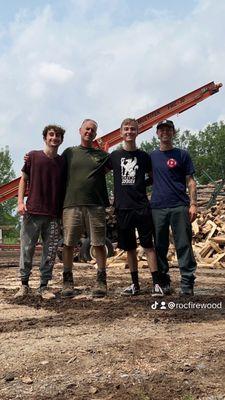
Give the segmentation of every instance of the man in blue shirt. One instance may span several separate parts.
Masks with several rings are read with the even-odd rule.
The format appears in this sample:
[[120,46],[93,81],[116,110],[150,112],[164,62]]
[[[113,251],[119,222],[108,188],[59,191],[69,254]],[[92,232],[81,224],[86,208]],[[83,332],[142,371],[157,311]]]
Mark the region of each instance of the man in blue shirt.
[[[195,277],[196,263],[193,253],[192,246],[192,234],[191,223],[195,220],[197,211],[197,204],[196,183],[193,177],[194,172],[194,167],[190,157],[187,151],[173,147],[173,138],[175,134],[175,128],[173,122],[169,120],[161,121],[157,126],[157,133],[160,143],[160,148],[152,152],[151,156],[153,175],[153,191],[151,200],[152,214],[155,231],[155,245],[161,281],[161,285],[165,294],[171,293],[169,270],[167,256],[169,244],[169,227],[171,227],[178,259],[181,276],[181,295],[193,295],[193,290]],[[186,192],[186,184],[188,188],[189,197]]]

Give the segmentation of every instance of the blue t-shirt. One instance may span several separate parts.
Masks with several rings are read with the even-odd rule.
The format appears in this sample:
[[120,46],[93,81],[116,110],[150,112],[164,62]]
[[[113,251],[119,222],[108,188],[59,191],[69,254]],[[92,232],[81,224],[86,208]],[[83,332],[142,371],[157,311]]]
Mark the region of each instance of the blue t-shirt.
[[156,209],[175,207],[182,205],[189,205],[190,201],[186,191],[186,176],[194,174],[195,170],[190,156],[186,150],[175,148],[171,150],[165,151],[155,150],[150,154],[152,163],[153,179],[153,191],[151,199],[151,207]]

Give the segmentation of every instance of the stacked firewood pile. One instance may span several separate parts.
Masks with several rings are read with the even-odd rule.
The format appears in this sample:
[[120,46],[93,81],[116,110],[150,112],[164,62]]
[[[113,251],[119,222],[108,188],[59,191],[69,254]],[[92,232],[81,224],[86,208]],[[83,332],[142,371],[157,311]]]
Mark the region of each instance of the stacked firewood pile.
[[218,201],[215,206],[208,210],[204,210],[199,213],[196,221],[192,224],[193,234],[193,247],[194,251],[198,264],[198,266],[202,267],[221,268],[225,268],[225,197],[223,201]]
[[198,208],[201,210],[208,206],[209,201],[215,199],[216,202],[219,202],[225,200],[225,183],[223,180],[219,180],[214,183],[212,183],[205,185],[198,185],[197,189],[198,195]]
[[[217,201],[216,205],[207,210],[208,209],[203,209],[199,212],[196,221],[192,224],[193,236],[193,248],[198,267],[219,268],[225,268],[225,197],[222,201]],[[169,259],[171,266],[178,266],[173,240],[171,237],[171,243],[169,251]]]
[[[220,180],[215,182],[215,184],[202,185],[198,185],[198,205],[199,213],[196,221],[192,224],[193,236],[193,249],[197,261],[198,267],[219,268],[225,268],[225,188],[224,181]],[[171,260],[172,264],[176,265],[175,255],[174,254]],[[209,204],[210,201],[216,203],[208,209],[206,208]]]
[[[220,190],[216,197],[216,204],[209,209],[205,208],[221,181],[217,181],[215,185],[211,184],[198,186],[198,198],[199,212],[196,221],[192,224],[193,236],[193,249],[197,261],[198,267],[217,268],[225,268],[225,187],[221,185]],[[115,251],[115,256],[108,259],[108,264],[111,266],[122,266],[127,267],[126,258],[126,253],[117,249]],[[170,241],[170,245],[168,254],[168,258],[170,265],[176,267],[178,264],[172,235],[171,233]],[[143,268],[147,268],[147,261],[143,249],[139,246],[138,251],[139,266]]]

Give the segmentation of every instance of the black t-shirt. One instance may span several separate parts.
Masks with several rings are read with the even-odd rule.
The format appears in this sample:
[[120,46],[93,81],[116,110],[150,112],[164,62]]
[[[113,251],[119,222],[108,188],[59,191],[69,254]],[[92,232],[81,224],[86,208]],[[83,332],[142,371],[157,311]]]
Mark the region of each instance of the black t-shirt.
[[141,208],[149,204],[146,192],[145,174],[151,172],[151,160],[149,155],[145,152],[138,149],[134,151],[127,151],[123,149],[119,150],[115,150],[110,154],[109,165],[113,171],[114,179],[114,201],[116,209],[134,209]]

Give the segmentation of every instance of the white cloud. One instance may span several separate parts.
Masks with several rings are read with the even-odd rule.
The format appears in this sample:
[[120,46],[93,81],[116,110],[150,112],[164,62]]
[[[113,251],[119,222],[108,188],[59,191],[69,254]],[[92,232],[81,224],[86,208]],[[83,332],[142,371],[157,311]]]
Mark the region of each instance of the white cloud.
[[29,91],[32,98],[37,100],[47,95],[49,89],[49,85],[54,85],[54,90],[56,89],[56,85],[63,85],[71,80],[74,76],[74,72],[61,66],[61,65],[54,63],[41,63],[36,69],[36,65],[32,71],[30,76],[31,81],[29,87]]
[[55,63],[41,63],[39,69],[39,76],[44,79],[43,80],[52,82],[62,84],[66,82],[72,78],[74,74],[71,70],[64,68],[60,65]]
[[[212,80],[225,82],[225,52],[224,43],[225,29],[224,25],[225,5],[224,0],[217,0],[216,7],[214,0],[199,0],[194,8],[187,13],[187,5],[183,16],[177,16],[170,7],[169,13],[165,9],[149,10],[148,2],[140,0],[144,18],[135,14],[131,17],[132,11],[129,7],[129,1],[112,1],[109,8],[106,1],[90,1],[70,0],[69,7],[65,6],[66,13],[60,15],[56,13],[56,6],[48,6],[31,13],[28,9],[21,11],[10,25],[4,27],[4,34],[0,39],[3,50],[0,57],[0,134],[2,146],[9,144],[14,159],[19,158],[15,165],[18,172],[24,150],[42,147],[41,132],[44,126],[51,122],[63,124],[67,130],[63,147],[79,142],[79,135],[74,134],[84,118],[91,117],[99,121],[99,135],[117,128],[121,120],[127,116],[139,117]],[[174,118],[176,125],[182,129],[200,130],[207,122],[214,122],[224,115],[225,91],[221,88],[221,92],[188,111]],[[142,136],[143,140],[149,137],[149,133]]]
[[35,99],[39,99],[45,95],[45,86],[42,82],[38,81],[35,81],[30,84],[30,90],[31,98]]

